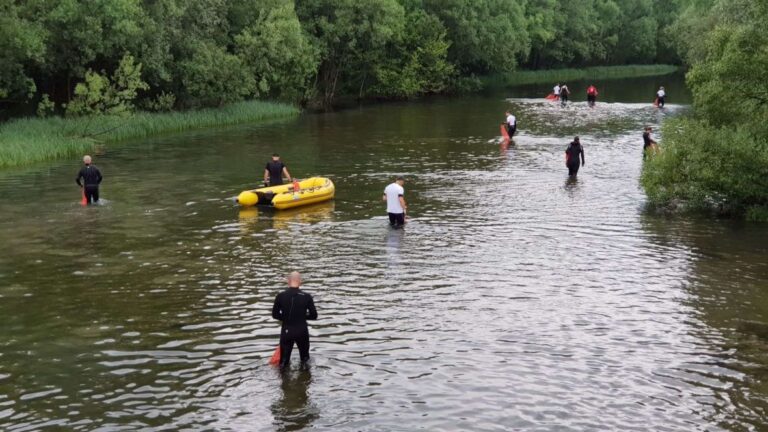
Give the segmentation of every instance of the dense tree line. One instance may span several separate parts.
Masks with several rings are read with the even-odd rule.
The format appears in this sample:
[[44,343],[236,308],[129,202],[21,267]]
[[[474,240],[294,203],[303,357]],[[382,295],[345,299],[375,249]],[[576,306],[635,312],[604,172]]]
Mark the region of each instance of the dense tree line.
[[768,83],[768,33],[764,30],[768,18],[768,2],[751,0],[687,0],[682,13],[671,29],[676,45],[690,67],[687,78],[694,100],[692,117],[666,121],[663,132],[663,152],[645,165],[642,181],[652,201],[665,205],[681,204],[694,209],[714,209],[723,214],[744,215],[751,219],[768,220]]
[[674,61],[663,35],[677,14],[677,0],[62,0],[53,2],[45,0],[0,0],[0,104],[7,108],[16,104],[39,104],[39,114],[65,109],[71,116],[100,109],[129,110],[138,107],[149,110],[213,106],[249,98],[274,98],[300,102],[316,100],[329,105],[338,95],[394,97],[401,98],[445,91],[460,86],[465,77],[511,71],[518,67],[533,68]]

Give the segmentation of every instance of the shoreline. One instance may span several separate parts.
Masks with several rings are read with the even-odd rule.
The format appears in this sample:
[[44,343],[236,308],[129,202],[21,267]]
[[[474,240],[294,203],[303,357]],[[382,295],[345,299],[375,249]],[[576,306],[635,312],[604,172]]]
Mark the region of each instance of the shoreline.
[[301,111],[298,107],[282,103],[259,101],[247,101],[236,103],[219,108],[163,113],[138,112],[128,117],[110,116],[67,118],[60,117],[15,119],[0,125],[0,169],[19,167],[41,162],[63,158],[92,151],[96,145],[110,144],[128,140],[208,128],[229,126],[297,116]]
[[[0,125],[0,169],[20,167],[90,152],[97,145],[116,143],[127,140],[215,127],[222,127],[296,116],[303,112],[299,107],[284,103],[256,100],[235,103],[218,108],[161,113],[139,112],[127,117],[105,116],[69,118],[59,117],[37,118],[33,117],[14,119]],[[457,91],[458,95],[482,92],[485,88],[508,87],[562,80],[573,80],[581,78],[610,79],[666,75],[678,71],[680,67],[668,65],[627,65],[623,66],[607,66],[573,69],[524,70],[505,74],[474,78],[480,88],[465,92]],[[395,100],[371,97],[355,103],[374,104],[385,103]],[[341,95],[337,102],[341,110],[350,105],[350,98]]]

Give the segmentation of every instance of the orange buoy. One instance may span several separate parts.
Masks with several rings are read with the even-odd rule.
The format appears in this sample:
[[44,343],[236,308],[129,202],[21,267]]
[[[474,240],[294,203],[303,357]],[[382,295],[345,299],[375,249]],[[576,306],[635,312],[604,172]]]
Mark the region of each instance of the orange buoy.
[[275,350],[269,361],[270,366],[271,365],[277,365],[280,363],[281,355],[281,349],[279,345],[278,345]]

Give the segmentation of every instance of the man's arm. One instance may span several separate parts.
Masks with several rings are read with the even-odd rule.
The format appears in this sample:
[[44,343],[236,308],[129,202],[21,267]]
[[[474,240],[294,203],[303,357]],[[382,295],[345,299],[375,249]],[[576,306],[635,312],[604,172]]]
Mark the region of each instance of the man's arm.
[[288,171],[287,169],[288,168],[284,166],[282,172],[284,176],[289,180],[287,181],[291,181],[291,176]]
[[313,299],[310,295],[309,298],[307,306],[307,320],[315,320],[319,317],[318,316],[314,303]]
[[79,185],[77,186],[83,187],[82,183],[81,182],[81,178],[83,178],[83,171],[82,169],[78,172],[78,176],[76,178],[76,183]]
[[581,156],[582,164],[583,167],[585,164],[585,156],[583,148],[582,148],[580,152]]
[[398,198],[400,203],[400,204],[404,211],[406,210],[407,206],[403,196],[401,195],[400,194]]
[[100,184],[102,182],[103,178],[102,174],[101,174],[100,170],[97,169],[97,173],[98,179],[97,184]]
[[272,310],[272,317],[277,320],[282,320],[283,319],[282,314],[279,303],[279,293],[275,298],[275,299]]
[[268,182],[269,178],[269,171],[270,170],[266,169],[264,171],[264,181],[265,183]]

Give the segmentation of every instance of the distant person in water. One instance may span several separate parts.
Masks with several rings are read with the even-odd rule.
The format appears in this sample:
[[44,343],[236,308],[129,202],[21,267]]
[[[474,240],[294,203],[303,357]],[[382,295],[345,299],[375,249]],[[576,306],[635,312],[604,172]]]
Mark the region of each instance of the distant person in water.
[[588,104],[590,107],[594,107],[596,102],[596,99],[598,95],[598,91],[596,87],[594,85],[590,85],[587,89],[587,98]]
[[663,108],[665,104],[666,93],[664,88],[662,85],[656,93],[657,97],[657,106],[661,108]]
[[658,149],[657,142],[651,138],[652,127],[646,125],[643,135],[642,134],[644,144],[643,147],[643,154],[644,160],[650,151],[655,151]]
[[291,182],[291,177],[284,163],[280,160],[280,156],[276,153],[272,155],[272,160],[267,163],[264,172],[264,182],[270,186],[283,185],[283,177],[287,178],[288,182]]
[[566,84],[562,84],[560,91],[560,96],[561,106],[565,107],[567,102],[570,94],[570,91]]
[[516,131],[516,117],[509,111],[508,111],[504,114],[506,115],[505,122],[505,126],[506,126],[509,137],[512,138]]
[[559,100],[561,93],[561,87],[559,83],[558,83],[554,86],[553,91],[553,93],[557,101],[558,100]]
[[312,296],[300,289],[302,282],[300,272],[291,272],[287,278],[288,288],[277,295],[272,308],[272,318],[281,321],[280,346],[280,368],[285,369],[289,365],[291,353],[295,343],[299,349],[301,365],[305,367],[310,358],[309,352],[310,343],[307,320],[316,320],[318,316]]
[[405,181],[404,177],[398,176],[395,181],[386,187],[384,191],[383,199],[387,204],[387,214],[388,212],[390,226],[397,228],[402,227],[405,223],[405,218],[407,206],[404,197],[404,190],[403,186]]
[[78,173],[76,179],[76,183],[83,189],[87,204],[90,205],[99,201],[99,186],[103,178],[98,168],[92,165],[92,157],[86,154],[83,158],[83,166]]
[[565,152],[565,159],[566,165],[569,171],[569,176],[576,177],[580,167],[585,165],[584,150],[577,135],[569,145]]

